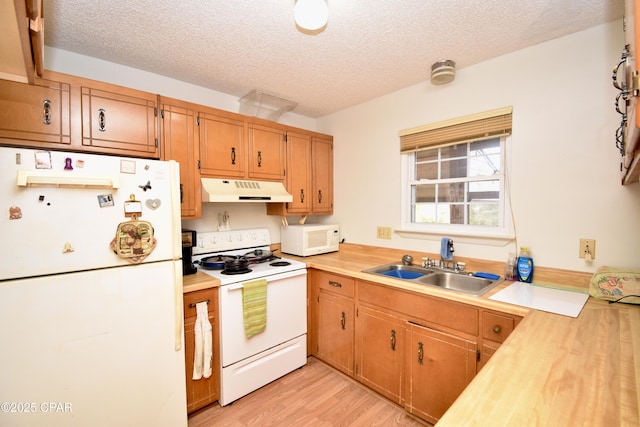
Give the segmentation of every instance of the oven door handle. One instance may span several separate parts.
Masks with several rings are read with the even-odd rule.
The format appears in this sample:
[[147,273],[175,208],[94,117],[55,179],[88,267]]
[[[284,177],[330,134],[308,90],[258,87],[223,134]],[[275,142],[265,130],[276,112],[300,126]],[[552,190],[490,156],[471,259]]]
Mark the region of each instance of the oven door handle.
[[[275,281],[291,277],[306,275],[307,273],[306,269],[301,269],[269,276],[266,277],[268,284]],[[243,284],[248,282],[239,282],[241,283],[236,283],[228,285],[223,285],[222,288],[228,291],[233,291],[243,289]]]

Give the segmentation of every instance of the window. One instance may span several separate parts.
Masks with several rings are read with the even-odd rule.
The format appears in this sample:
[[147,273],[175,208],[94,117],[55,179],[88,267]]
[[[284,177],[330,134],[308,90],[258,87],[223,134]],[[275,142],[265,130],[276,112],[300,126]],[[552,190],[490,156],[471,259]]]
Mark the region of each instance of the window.
[[[505,189],[505,155],[511,127],[511,109],[503,109],[401,132],[401,142],[403,165],[403,229],[426,232],[474,235],[507,235],[509,231],[508,200]],[[492,129],[487,120],[501,123]]]

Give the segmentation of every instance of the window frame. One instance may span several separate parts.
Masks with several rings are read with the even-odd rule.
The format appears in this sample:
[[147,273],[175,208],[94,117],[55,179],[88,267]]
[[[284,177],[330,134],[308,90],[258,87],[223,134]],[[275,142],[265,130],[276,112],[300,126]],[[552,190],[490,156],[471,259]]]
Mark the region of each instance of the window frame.
[[[499,177],[500,184],[499,213],[499,223],[498,227],[464,224],[416,223],[411,221],[412,211],[411,207],[412,203],[412,185],[420,181],[413,179],[415,168],[415,151],[401,153],[401,183],[402,187],[401,196],[402,207],[401,212],[402,216],[401,227],[397,232],[401,234],[416,234],[445,236],[466,236],[479,239],[493,239],[500,245],[513,239],[514,235],[512,223],[509,188],[509,166],[511,139],[511,135],[500,136],[501,158],[501,165]],[[469,176],[462,178],[451,178],[431,180],[423,180],[423,182],[438,183],[451,183],[470,182]],[[424,150],[438,149],[442,146],[426,148]],[[468,144],[474,141],[467,141],[461,143]],[[492,139],[496,137],[489,137],[485,139]],[[443,162],[440,157],[438,163]],[[496,177],[492,176],[488,181]],[[484,140],[480,138],[476,141]]]

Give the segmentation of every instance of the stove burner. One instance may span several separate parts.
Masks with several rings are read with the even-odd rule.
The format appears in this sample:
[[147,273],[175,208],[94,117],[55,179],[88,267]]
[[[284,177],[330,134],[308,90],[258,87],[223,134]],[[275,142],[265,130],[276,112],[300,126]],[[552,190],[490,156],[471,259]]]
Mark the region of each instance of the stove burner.
[[244,269],[232,270],[226,270],[226,269],[221,272],[221,274],[230,275],[237,275],[244,274],[252,272],[252,270],[248,268]]
[[287,261],[276,261],[269,264],[270,266],[279,267],[291,265],[291,263]]

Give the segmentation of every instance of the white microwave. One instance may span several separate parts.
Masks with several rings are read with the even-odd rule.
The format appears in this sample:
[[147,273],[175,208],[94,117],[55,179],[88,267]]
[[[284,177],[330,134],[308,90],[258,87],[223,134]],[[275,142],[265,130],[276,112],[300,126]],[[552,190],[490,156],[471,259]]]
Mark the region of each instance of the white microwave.
[[339,225],[331,225],[309,224],[307,225],[290,225],[281,228],[281,252],[288,254],[300,256],[308,256],[338,251],[339,249]]

